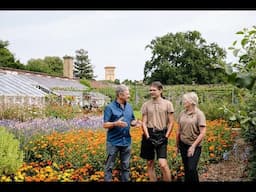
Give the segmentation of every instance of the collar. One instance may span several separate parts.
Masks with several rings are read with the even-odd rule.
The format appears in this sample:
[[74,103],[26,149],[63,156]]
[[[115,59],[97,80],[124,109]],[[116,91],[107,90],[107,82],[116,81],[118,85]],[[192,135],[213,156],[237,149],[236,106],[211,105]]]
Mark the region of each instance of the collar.
[[[116,100],[114,101],[116,106],[122,109],[122,108],[121,104],[116,101],[118,100]],[[125,102],[124,105],[125,108],[127,102]]]

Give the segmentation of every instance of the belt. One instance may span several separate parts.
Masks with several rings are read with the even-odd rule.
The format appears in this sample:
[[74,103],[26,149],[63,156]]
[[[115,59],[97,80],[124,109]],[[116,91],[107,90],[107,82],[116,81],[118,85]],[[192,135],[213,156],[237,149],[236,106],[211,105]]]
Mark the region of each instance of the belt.
[[152,128],[148,127],[148,129],[150,129],[154,132],[163,132],[167,130],[166,126],[164,129]]

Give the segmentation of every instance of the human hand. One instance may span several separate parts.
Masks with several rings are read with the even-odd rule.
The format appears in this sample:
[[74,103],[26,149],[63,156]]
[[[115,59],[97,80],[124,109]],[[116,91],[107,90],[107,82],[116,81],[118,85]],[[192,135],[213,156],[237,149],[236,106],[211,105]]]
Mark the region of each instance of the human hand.
[[188,157],[192,157],[194,155],[195,147],[191,146],[190,146],[188,150],[187,155]]
[[123,127],[127,127],[128,125],[125,121],[119,120],[117,122],[116,120],[116,125],[123,128]]
[[159,140],[151,138],[150,136],[148,139],[155,147],[156,147],[163,144],[163,143],[167,143],[168,138],[164,137],[163,137],[160,139]]
[[129,125],[124,121],[124,117],[123,116],[120,118],[115,122],[114,121],[115,125],[115,126],[122,127],[126,127]]
[[142,126],[142,121],[140,120],[134,120],[131,122],[131,126],[140,127]]
[[175,153],[178,154],[179,153],[179,149],[177,145],[175,148]]

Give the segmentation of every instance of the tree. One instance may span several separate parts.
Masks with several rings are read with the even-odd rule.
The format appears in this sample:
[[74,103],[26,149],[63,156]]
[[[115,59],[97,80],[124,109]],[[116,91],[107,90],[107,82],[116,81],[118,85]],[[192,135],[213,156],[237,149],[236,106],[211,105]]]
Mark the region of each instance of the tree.
[[33,71],[46,73],[50,75],[61,76],[63,75],[63,62],[61,58],[60,57],[52,56],[47,56],[43,59],[30,59],[27,64],[26,67],[27,70]]
[[80,78],[81,79],[83,78],[88,79],[92,79],[96,77],[93,74],[93,67],[88,56],[88,52],[87,51],[83,49],[80,49],[76,51],[76,53],[74,65],[74,74],[75,76]]
[[234,41],[233,44],[229,49],[233,51],[234,56],[239,58],[238,63],[229,63],[229,64],[224,67],[226,67],[226,71],[229,76],[229,81],[234,83],[237,86],[242,88],[246,88],[250,90],[251,90],[255,89],[256,73],[256,25],[255,27],[254,25],[252,29],[244,28],[243,30],[236,33],[238,35],[243,35],[243,37],[240,43],[240,45],[237,45],[237,41]]
[[48,66],[43,59],[31,59],[27,62],[26,69],[30,71],[40,72],[47,73],[47,74],[50,73],[50,70]]
[[14,56],[9,50],[7,47],[9,46],[9,42],[8,41],[4,41],[0,40],[0,67],[7,67],[19,69],[23,69],[26,67],[22,64],[21,64],[19,60],[16,61]]
[[146,50],[147,48],[151,49],[152,55],[150,60],[146,61],[144,69],[144,82],[149,83],[156,80],[160,80],[164,84],[193,84],[191,83],[204,84],[219,83],[226,82],[225,72],[223,68],[216,67],[218,63],[224,63],[223,59],[226,57],[226,52],[215,43],[211,43],[210,45],[206,44],[206,40],[202,38],[200,33],[197,31],[189,31],[185,33],[180,32],[175,34],[169,33],[161,37],[157,37],[156,39],[152,40],[150,44],[146,46]]
[[63,62],[61,58],[59,57],[53,56],[49,57],[51,56],[48,56],[44,58],[44,61],[48,67],[50,72],[48,73],[51,75],[62,76],[63,74]]
[[225,69],[228,76],[228,80],[235,85],[240,88],[246,89],[250,92],[246,99],[241,105],[240,110],[234,112],[227,110],[233,114],[230,119],[234,121],[237,120],[240,122],[241,130],[242,135],[247,143],[251,144],[252,148],[249,159],[249,164],[248,169],[250,178],[254,181],[256,181],[256,101],[256,53],[256,26],[253,26],[252,29],[245,28],[241,31],[239,31],[235,34],[243,36],[239,44],[236,43],[239,41],[234,41],[232,46],[229,49],[233,51],[234,56],[238,57],[238,63],[229,63]]

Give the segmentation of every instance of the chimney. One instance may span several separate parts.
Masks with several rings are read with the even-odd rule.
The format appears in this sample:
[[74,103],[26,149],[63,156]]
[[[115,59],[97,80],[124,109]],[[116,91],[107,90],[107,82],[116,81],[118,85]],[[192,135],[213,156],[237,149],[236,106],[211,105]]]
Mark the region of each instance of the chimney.
[[105,72],[105,80],[107,80],[114,81],[115,79],[115,67],[113,66],[106,66],[105,68],[104,66]]
[[63,76],[65,77],[69,77],[67,78],[73,79],[73,57],[69,56],[68,57],[67,55],[63,57],[64,61],[63,72]]

